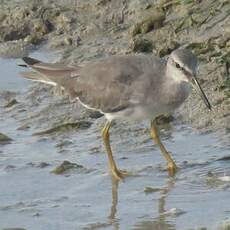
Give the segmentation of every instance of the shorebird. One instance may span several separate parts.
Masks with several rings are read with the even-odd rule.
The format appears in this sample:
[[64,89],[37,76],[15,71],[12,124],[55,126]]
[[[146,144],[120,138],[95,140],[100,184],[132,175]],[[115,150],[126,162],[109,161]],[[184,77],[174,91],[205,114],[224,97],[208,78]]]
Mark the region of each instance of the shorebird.
[[130,174],[127,172],[118,168],[114,159],[110,143],[110,138],[109,131],[114,120],[128,120],[137,121],[150,119],[150,129],[151,135],[156,144],[160,147],[160,150],[167,162],[167,168],[170,175],[174,175],[178,168],[173,159],[162,143],[159,136],[156,121],[157,117],[164,114],[170,114],[183,103],[188,96],[192,85],[203,100],[207,108],[211,110],[211,106],[196,77],[198,64],[196,56],[190,51],[186,49],[177,49],[170,54],[167,60],[159,58],[153,55],[135,55],[113,56],[101,60],[88,63],[83,66],[71,66],[41,62],[41,61],[28,57],[24,57],[23,59],[27,66],[31,67],[34,71],[30,72],[22,72],[21,75],[28,79],[45,83],[61,87],[69,94],[71,98],[79,101],[82,105],[88,109],[95,110],[105,115],[107,120],[102,131],[102,135],[105,147],[108,157],[109,166],[111,174],[119,180]]

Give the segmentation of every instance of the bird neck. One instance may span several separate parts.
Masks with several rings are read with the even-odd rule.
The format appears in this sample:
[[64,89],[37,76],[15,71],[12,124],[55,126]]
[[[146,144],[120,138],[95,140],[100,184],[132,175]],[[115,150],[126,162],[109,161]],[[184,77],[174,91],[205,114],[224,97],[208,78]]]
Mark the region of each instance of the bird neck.
[[180,80],[175,76],[175,72],[174,74],[168,73],[170,72],[166,70],[165,78],[163,82],[162,93],[163,94],[162,97],[164,97],[164,101],[171,103],[175,105],[175,107],[179,106],[188,96],[191,90],[190,84],[188,82]]

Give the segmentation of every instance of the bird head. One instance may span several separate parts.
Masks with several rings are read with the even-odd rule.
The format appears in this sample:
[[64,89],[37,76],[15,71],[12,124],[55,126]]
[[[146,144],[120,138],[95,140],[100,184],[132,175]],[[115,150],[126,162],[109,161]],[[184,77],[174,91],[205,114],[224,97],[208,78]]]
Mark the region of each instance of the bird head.
[[201,97],[207,107],[207,108],[211,110],[211,104],[210,104],[208,99],[198,81],[197,76],[198,63],[197,58],[192,52],[186,49],[178,49],[174,51],[170,54],[170,55],[167,62],[167,69],[168,73],[175,81],[180,82],[187,82],[191,84],[192,86]]

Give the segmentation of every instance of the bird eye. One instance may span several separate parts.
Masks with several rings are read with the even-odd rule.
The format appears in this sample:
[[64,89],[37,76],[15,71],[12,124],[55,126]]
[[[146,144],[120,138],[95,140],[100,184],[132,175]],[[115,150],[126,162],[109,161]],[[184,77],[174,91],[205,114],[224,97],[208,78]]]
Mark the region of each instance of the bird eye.
[[176,68],[180,68],[180,66],[177,62],[176,64]]

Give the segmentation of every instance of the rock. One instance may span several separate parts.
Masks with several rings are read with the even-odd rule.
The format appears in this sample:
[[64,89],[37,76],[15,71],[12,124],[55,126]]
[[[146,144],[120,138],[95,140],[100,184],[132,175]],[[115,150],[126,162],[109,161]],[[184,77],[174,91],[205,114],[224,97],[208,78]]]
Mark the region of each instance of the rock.
[[14,105],[19,103],[18,102],[16,99],[11,99],[4,107],[4,108],[8,108],[14,106]]
[[11,142],[13,140],[11,138],[2,133],[0,133],[0,144],[6,144]]
[[52,173],[57,174],[62,174],[67,171],[71,169],[75,169],[79,168],[81,169],[85,168],[81,165],[75,164],[77,163],[72,163],[68,161],[63,161],[63,163],[55,168],[55,169],[51,171]]
[[160,188],[146,187],[145,187],[144,192],[147,194],[157,192],[164,190]]
[[177,216],[175,217],[182,215],[186,213],[184,210],[177,208],[172,208],[162,213],[161,215],[168,216]]
[[134,36],[140,33],[143,34],[150,32],[151,30],[155,30],[158,29],[163,26],[163,23],[165,19],[165,14],[164,12],[160,10],[154,9],[154,11],[150,14],[152,15],[146,18],[142,21],[136,24],[132,30],[132,36]]
[[133,52],[152,52],[153,48],[153,43],[150,41],[146,39],[142,39],[139,38],[135,39],[134,39],[131,45],[131,47],[130,47]]
[[54,146],[58,147],[56,148],[64,148],[65,147],[73,144],[73,142],[68,140],[62,140]]
[[32,135],[40,135],[38,136],[42,135],[53,134],[59,132],[66,132],[72,129],[86,129],[90,127],[92,123],[87,121],[77,121],[79,122],[69,123],[65,123],[52,128],[47,130],[35,133]]

